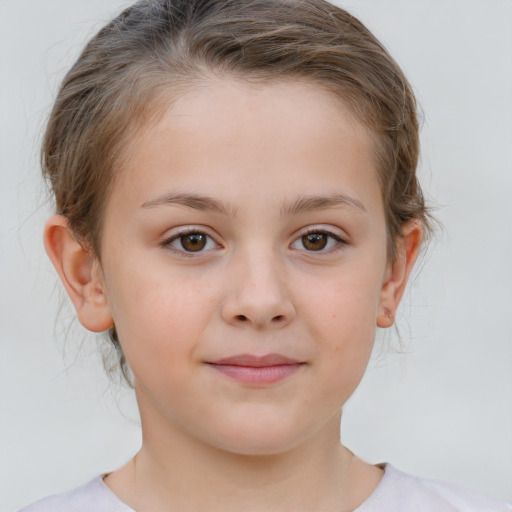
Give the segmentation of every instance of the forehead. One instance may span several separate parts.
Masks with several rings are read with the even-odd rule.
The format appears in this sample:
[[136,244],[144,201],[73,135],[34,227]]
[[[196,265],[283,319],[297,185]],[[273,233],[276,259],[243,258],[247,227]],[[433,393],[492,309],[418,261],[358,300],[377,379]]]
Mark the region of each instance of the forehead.
[[232,198],[259,189],[267,191],[263,197],[267,203],[273,198],[282,202],[284,194],[304,193],[304,187],[317,188],[308,192],[313,195],[326,193],[331,181],[345,180],[344,188],[366,188],[375,189],[378,185],[374,161],[374,145],[368,130],[351,115],[337,96],[318,85],[296,81],[258,84],[216,78],[197,84],[172,102],[160,102],[153,122],[136,133],[126,153],[125,163],[117,174],[113,190],[131,183],[130,189],[151,195],[173,187],[183,189],[216,186],[222,195],[231,192]]
[[[127,153],[137,147],[139,142],[145,145],[148,139],[173,127],[177,130],[190,129],[197,133],[195,124],[205,125],[214,123],[217,129],[209,134],[209,141],[218,143],[230,128],[243,126],[243,133],[249,134],[250,129],[257,131],[270,124],[274,127],[292,135],[304,129],[304,122],[313,129],[315,125],[323,128],[329,125],[334,134],[342,135],[343,125],[350,125],[350,129],[356,132],[366,132],[361,136],[373,139],[373,131],[366,128],[354,112],[353,101],[345,101],[341,92],[334,92],[324,84],[296,76],[286,76],[278,78],[242,78],[235,75],[222,77],[212,72],[205,72],[210,73],[201,79],[180,80],[167,86],[159,86],[150,97],[146,107],[145,123],[130,133],[131,138]],[[296,122],[292,125],[288,124],[291,120]]]

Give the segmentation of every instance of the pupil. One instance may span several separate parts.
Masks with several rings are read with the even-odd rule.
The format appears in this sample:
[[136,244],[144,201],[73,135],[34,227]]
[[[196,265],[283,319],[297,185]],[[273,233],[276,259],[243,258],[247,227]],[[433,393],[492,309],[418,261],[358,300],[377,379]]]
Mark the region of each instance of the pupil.
[[193,233],[191,234],[185,235],[181,237],[181,244],[183,248],[187,251],[192,252],[196,252],[201,250],[205,247],[206,243],[206,235],[199,233]]
[[309,250],[316,251],[321,250],[326,247],[327,243],[327,235],[320,233],[312,233],[302,237],[302,241],[305,248]]

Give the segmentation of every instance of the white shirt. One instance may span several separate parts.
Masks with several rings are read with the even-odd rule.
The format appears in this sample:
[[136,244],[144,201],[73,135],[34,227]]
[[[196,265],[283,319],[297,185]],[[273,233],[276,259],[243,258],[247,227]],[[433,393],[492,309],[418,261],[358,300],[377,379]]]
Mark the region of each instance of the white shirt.
[[[371,496],[353,512],[512,512],[512,506],[501,502],[458,485],[417,478],[402,472],[387,463],[383,478]],[[63,494],[51,496],[41,500],[19,511],[20,512],[136,512],[124,503],[106,486],[101,475],[83,486]],[[222,507],[218,507],[218,511],[222,512]]]

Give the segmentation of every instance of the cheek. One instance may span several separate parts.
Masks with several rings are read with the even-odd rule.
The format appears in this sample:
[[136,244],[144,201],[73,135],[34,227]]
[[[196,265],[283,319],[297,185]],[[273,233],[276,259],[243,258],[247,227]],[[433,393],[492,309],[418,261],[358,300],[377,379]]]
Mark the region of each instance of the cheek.
[[138,263],[134,254],[129,261],[125,261],[106,274],[109,303],[122,347],[133,371],[137,374],[138,369],[151,368],[151,372],[158,372],[160,368],[165,372],[172,368],[179,373],[183,358],[193,358],[194,352],[214,308],[214,302],[210,296],[211,287],[208,282],[188,274],[183,275],[172,271],[169,266],[158,264],[158,257],[153,261],[145,261],[144,265]]
[[304,301],[303,310],[311,337],[315,341],[317,353],[321,361],[325,383],[335,394],[344,389],[347,398],[356,386],[364,373],[372,351],[376,330],[376,324],[381,285],[380,272],[365,271],[359,266],[353,265],[349,271],[327,281],[318,283],[308,301]]
[[309,295],[303,305],[303,309],[310,318],[311,324],[327,334],[332,343],[345,342],[364,343],[365,339],[369,337],[372,343],[375,331],[378,308],[382,283],[381,272],[370,271],[354,266],[336,276],[317,282],[313,292]]
[[353,393],[364,375],[370,359],[374,343],[376,328],[373,307],[369,307],[365,315],[360,309],[351,308],[352,304],[338,304],[340,310],[329,309],[330,318],[325,318],[324,339],[317,337],[322,343],[318,346],[319,378],[322,388],[322,394],[334,400],[335,409],[343,405]]

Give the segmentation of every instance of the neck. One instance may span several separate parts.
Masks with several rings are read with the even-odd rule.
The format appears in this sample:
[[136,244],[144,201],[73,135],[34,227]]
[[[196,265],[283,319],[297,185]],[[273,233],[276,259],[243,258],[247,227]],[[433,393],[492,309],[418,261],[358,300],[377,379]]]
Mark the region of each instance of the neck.
[[[341,412],[331,418],[313,438],[283,453],[271,455],[241,455],[218,449],[188,436],[179,430],[164,439],[153,431],[154,425],[143,425],[143,446],[132,462],[117,472],[111,474],[105,481],[119,497],[138,512],[154,510],[169,512],[176,510],[204,511],[219,510],[227,512],[244,510],[248,512],[257,511],[291,510],[295,512],[317,510],[333,511],[354,510],[369,493],[367,488],[354,494],[350,484],[354,479],[353,471],[361,469],[359,460],[353,463],[353,454],[339,443]],[[377,483],[373,482],[370,492]]]

